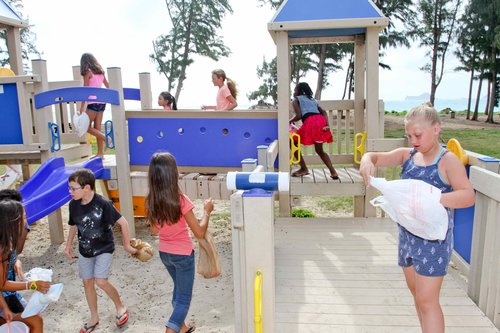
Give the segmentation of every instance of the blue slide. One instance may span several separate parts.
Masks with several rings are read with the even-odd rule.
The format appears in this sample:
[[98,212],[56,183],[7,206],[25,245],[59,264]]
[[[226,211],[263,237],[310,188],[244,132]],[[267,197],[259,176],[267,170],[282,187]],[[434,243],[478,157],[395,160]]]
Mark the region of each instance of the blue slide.
[[69,175],[79,168],[87,168],[91,170],[98,179],[104,172],[102,159],[98,157],[89,160],[79,165],[66,166],[63,157],[55,157],[44,162],[28,181],[19,189],[23,197],[23,202],[27,216],[28,224],[31,224],[48,215],[68,202],[71,198],[68,188],[68,179]]

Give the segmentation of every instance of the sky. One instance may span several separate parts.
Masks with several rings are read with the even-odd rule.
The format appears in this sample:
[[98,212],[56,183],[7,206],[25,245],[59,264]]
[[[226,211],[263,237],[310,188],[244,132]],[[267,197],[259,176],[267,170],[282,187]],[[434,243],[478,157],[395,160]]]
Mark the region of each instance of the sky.
[[[104,68],[121,67],[123,87],[139,88],[139,73],[147,72],[151,73],[153,104],[156,108],[156,98],[161,91],[166,90],[167,79],[158,73],[148,56],[153,52],[152,43],[159,35],[169,33],[171,25],[164,0],[88,0],[79,2],[64,0],[23,0],[24,13],[37,36],[36,48],[43,53],[42,58],[47,61],[49,81],[72,80],[72,67],[79,64],[81,55],[86,52],[93,53]],[[259,7],[256,0],[234,0],[230,2],[234,14],[229,14],[223,19],[221,34],[227,47],[231,49],[231,55],[216,62],[207,58],[197,57],[194,64],[187,68],[187,76],[179,100],[179,108],[198,108],[202,105],[214,105],[217,88],[211,83],[211,70],[222,67],[228,77],[236,81],[239,91],[238,102],[241,108],[254,104],[245,97],[260,85],[255,69],[262,64],[263,58],[269,61],[276,55],[276,47],[267,29],[267,24],[273,17],[274,11],[267,7]],[[386,55],[382,61],[392,66],[392,71],[380,69],[380,98],[386,100],[404,100],[406,96],[416,96],[429,92],[430,75],[417,69],[426,63],[425,50],[416,47],[386,50]],[[454,73],[453,68],[458,65],[456,60],[450,59],[445,76],[437,91],[437,98],[446,99],[466,98],[468,91],[468,73]],[[339,72],[330,76],[330,86],[323,91],[322,99],[341,99],[345,73]],[[316,75],[312,74],[306,79],[315,90]]]

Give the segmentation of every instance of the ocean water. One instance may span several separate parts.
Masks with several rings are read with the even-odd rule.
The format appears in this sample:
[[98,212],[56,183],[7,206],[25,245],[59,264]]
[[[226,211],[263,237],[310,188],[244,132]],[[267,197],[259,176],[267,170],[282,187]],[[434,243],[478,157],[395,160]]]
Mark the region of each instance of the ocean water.
[[[414,97],[412,98],[408,98],[404,100],[384,100],[385,106],[385,110],[391,112],[391,111],[400,112],[407,111],[416,106],[429,100],[424,96],[421,98]],[[467,98],[462,98],[460,99],[435,99],[435,106],[438,111],[448,108],[454,111],[464,111],[467,107]],[[140,110],[140,103],[136,101],[125,101],[125,110]],[[111,106],[107,105],[103,118],[103,122],[107,120],[111,119]],[[479,102],[479,112],[483,114],[486,106],[485,98]],[[248,109],[253,105],[249,104],[247,105],[240,105],[237,109]],[[473,99],[471,105],[471,111],[473,111],[475,106],[475,99]],[[500,112],[500,108],[496,107],[494,112]],[[153,105],[154,108],[159,108],[155,105]]]
[[[427,101],[427,99],[416,99],[396,100],[392,101],[388,100],[384,100],[385,106],[385,111],[394,111],[398,112],[407,111],[416,106],[422,103]],[[466,97],[461,99],[436,99],[434,105],[437,110],[440,111],[444,109],[449,108],[454,111],[463,111],[467,109],[467,105],[468,103]],[[486,107],[485,99],[479,102],[479,113],[483,113]],[[473,111],[475,107],[475,98],[471,104],[471,111]],[[499,112],[500,108],[496,107],[494,112]]]

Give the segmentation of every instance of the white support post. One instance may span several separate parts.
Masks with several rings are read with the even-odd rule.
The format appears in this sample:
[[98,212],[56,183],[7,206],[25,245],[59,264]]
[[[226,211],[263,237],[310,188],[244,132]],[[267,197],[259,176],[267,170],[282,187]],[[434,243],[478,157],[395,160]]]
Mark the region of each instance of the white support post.
[[116,159],[116,169],[117,173],[120,207],[120,213],[128,222],[131,237],[135,237],[135,225],[133,208],[132,195],[131,175],[129,159],[128,130],[125,117],[122,80],[120,68],[113,67],[107,69],[110,88],[118,91],[120,99],[120,105],[111,105]]
[[380,136],[379,130],[378,111],[379,81],[379,30],[375,27],[367,28],[366,39],[366,75],[367,79],[366,86],[366,102],[367,124],[367,139],[379,138]]
[[243,208],[243,200],[242,195],[243,191],[237,191],[231,195],[230,199],[231,205],[232,240],[233,275],[234,293],[235,332],[243,333],[247,332],[248,321],[247,306],[247,296],[246,283],[244,283],[244,278],[246,275],[245,267],[246,267],[244,252],[245,253],[244,221]]
[[[49,143],[49,130],[48,126],[49,118],[49,114],[52,109],[50,106],[39,110],[35,110],[34,121],[36,135],[38,143]],[[38,74],[40,77],[40,81],[34,83],[34,90],[35,94],[43,92],[48,90],[47,68],[45,60],[38,59],[32,61],[32,69],[34,74]],[[48,154],[42,154],[42,162],[49,158]]]
[[[35,123],[38,142],[43,143],[49,143],[49,130],[48,126],[49,118],[49,112],[51,112],[51,106],[39,110],[35,110]],[[59,209],[48,215],[47,220],[48,218],[50,236],[52,244],[60,244],[64,242],[64,234],[62,214],[61,209]],[[33,73],[39,75],[41,80],[38,82],[34,83],[35,89],[34,88],[35,94],[48,90],[48,81],[46,61],[44,60],[33,60],[32,65]],[[41,150],[41,159],[42,163],[48,160],[51,157],[50,150]]]
[[364,120],[365,108],[365,61],[366,57],[365,46],[366,46],[364,36],[356,36],[355,40],[354,67],[354,134],[360,133],[364,132],[365,128]]
[[[290,158],[289,135],[289,124],[288,122],[290,114],[290,81],[290,49],[287,31],[275,31],[275,39],[277,47],[277,65],[278,87],[278,119],[279,161],[279,172],[290,172],[290,167],[289,162]],[[289,192],[281,192],[279,198],[279,208],[281,216],[291,216],[291,205]]]
[[[377,27],[367,28],[366,39],[366,75],[367,79],[366,84],[366,123],[367,125],[366,130],[367,134],[366,139],[380,138],[383,133],[379,133],[379,105],[378,101],[379,91],[379,31]],[[376,211],[374,207],[368,203],[369,199],[374,194],[373,190],[368,189],[365,198],[365,217],[376,217]]]
[[242,165],[242,171],[245,172],[250,172],[254,171],[257,166],[257,159],[249,158],[248,158],[241,161]]
[[80,85],[83,85],[83,78],[80,71],[80,66],[74,66],[72,67],[73,79],[79,81],[80,81]]
[[151,82],[151,78],[150,73],[146,72],[142,72],[144,73],[139,73],[140,97],[141,95],[141,110],[148,110],[152,109],[152,99]]
[[10,65],[12,69],[16,75],[21,76],[25,74],[23,67],[22,56],[21,37],[20,28],[16,27],[8,27],[6,30],[6,42],[8,51],[8,55],[10,55],[9,60]]
[[257,154],[258,160],[258,165],[262,165],[264,167],[264,171],[268,171],[267,168],[267,152],[268,146],[266,145],[260,145],[256,147],[258,152]]
[[263,332],[275,332],[275,281],[274,250],[274,193],[261,190],[251,190],[245,192],[239,191],[231,196],[231,208],[233,228],[233,274],[235,302],[235,331],[245,333],[255,332],[254,320],[255,316],[254,307],[254,285],[256,270],[261,269],[263,278],[261,298],[262,302],[262,314]]

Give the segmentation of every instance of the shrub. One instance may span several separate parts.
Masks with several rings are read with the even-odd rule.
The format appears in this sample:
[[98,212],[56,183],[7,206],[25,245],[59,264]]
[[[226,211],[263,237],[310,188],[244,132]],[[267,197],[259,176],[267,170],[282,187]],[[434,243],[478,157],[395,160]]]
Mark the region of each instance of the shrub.
[[315,217],[315,214],[311,211],[307,209],[299,208],[296,208],[292,209],[292,217],[307,217],[311,218]]

